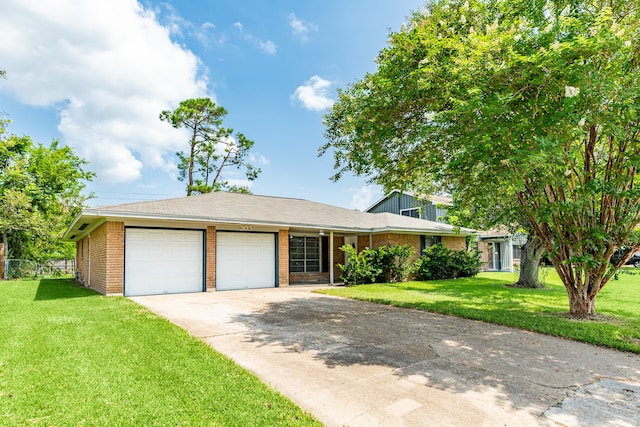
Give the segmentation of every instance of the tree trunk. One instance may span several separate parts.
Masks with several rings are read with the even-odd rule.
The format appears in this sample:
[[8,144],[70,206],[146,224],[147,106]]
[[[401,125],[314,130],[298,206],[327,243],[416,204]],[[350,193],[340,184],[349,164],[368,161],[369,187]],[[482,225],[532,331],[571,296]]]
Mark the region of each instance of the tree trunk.
[[0,281],[4,280],[4,276],[5,270],[4,272],[5,258],[5,246],[4,239],[0,244]]
[[580,290],[570,286],[566,286],[569,298],[570,312],[571,315],[579,317],[585,317],[595,315],[595,294],[592,298],[585,292],[580,292]]
[[540,288],[544,285],[538,282],[538,275],[539,267],[542,255],[544,252],[544,247],[541,241],[530,233],[522,250],[521,254],[519,280],[514,286],[526,288]]

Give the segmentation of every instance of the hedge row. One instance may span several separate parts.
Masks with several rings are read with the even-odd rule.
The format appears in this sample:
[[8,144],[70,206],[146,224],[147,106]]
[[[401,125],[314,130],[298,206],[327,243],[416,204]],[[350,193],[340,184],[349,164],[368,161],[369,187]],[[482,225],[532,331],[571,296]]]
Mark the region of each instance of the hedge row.
[[346,285],[351,285],[386,282],[397,282],[405,280],[413,273],[418,280],[425,280],[446,279],[460,277],[472,277],[478,273],[481,265],[478,251],[454,250],[446,248],[441,244],[436,244],[424,250],[422,256],[412,263],[408,261],[414,253],[412,246],[408,245],[389,245],[374,249],[366,248],[359,252],[350,245],[345,245],[340,248],[348,259],[347,265],[337,264],[342,272],[341,278]]

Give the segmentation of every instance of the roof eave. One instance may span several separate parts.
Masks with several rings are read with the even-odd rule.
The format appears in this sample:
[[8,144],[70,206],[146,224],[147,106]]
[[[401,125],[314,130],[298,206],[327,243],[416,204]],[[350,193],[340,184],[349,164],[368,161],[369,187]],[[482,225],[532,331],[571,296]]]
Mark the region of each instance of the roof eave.
[[257,226],[293,228],[300,228],[338,232],[351,233],[377,233],[392,232],[422,234],[433,234],[457,236],[474,235],[478,233],[476,230],[462,228],[458,230],[445,230],[438,228],[429,229],[406,227],[385,226],[381,227],[352,227],[340,225],[328,224],[316,224],[270,221],[262,221],[243,218],[229,218],[223,219],[211,217],[161,214],[109,211],[105,211],[98,209],[89,209],[84,211],[76,217],[63,238],[67,239],[71,235],[74,228],[83,217],[123,219],[158,220],[174,221],[215,223],[224,224],[244,224]]

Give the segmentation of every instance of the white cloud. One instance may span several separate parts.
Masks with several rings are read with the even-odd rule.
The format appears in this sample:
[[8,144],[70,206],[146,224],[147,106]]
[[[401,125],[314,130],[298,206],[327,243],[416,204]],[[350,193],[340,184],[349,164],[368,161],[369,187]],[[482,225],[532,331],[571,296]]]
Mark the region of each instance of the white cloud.
[[353,192],[350,204],[350,208],[362,211],[364,211],[371,206],[373,200],[374,194],[374,188],[371,186],[365,186],[363,187],[354,189],[354,188],[347,190],[352,193]]
[[174,6],[164,1],[156,11],[157,17],[165,28],[169,30],[171,35],[183,37],[185,32],[199,41],[204,46],[209,47],[214,42],[220,44],[224,44],[224,39],[217,39],[214,31],[216,27],[213,23],[207,22],[197,25],[181,16]]
[[273,42],[269,40],[263,40],[250,34],[246,34],[244,31],[244,27],[242,23],[237,22],[233,24],[236,29],[243,34],[244,39],[248,41],[256,47],[266,53],[270,55],[275,55],[277,52],[277,45]]
[[65,143],[76,148],[78,154],[90,161],[92,170],[98,172],[98,179],[110,182],[129,182],[140,177],[146,167],[168,171],[174,168],[172,156],[185,142],[184,134],[157,118],[161,110],[175,108],[180,101],[188,98],[207,95],[207,80],[200,75],[200,60],[190,51],[171,41],[170,35],[179,31],[182,22],[174,18],[171,26],[160,26],[154,13],[133,0],[113,0],[106,2],[15,0],[3,0],[0,4],[0,26],[2,33],[0,52],[3,67],[11,77],[4,86],[9,94],[27,106],[57,106],[60,116],[59,128]]
[[250,153],[249,157],[249,161],[252,163],[265,165],[270,164],[270,160],[263,155],[258,153]]
[[306,42],[309,40],[309,33],[312,32],[318,31],[318,27],[316,24],[303,20],[299,18],[292,12],[289,16],[289,24],[292,29],[293,34],[298,37],[299,37],[301,41]]
[[233,179],[227,179],[226,181],[229,185],[234,186],[239,186],[246,187],[250,189],[254,182],[247,179],[235,179],[231,178]]
[[269,40],[265,41],[259,40],[261,39],[256,39],[252,37],[251,40],[253,40],[258,47],[262,50],[268,54],[273,55],[277,54],[277,47],[275,43]]
[[314,75],[301,86],[297,88],[291,98],[298,101],[307,109],[315,111],[319,111],[327,109],[333,105],[335,101],[328,96],[328,91],[332,84],[332,82],[321,78],[317,75]]

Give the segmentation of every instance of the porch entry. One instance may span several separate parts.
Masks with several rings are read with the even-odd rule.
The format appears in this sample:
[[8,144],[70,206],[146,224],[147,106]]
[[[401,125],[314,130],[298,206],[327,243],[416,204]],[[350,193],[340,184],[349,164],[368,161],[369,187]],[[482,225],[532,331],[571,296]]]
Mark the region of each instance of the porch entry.
[[502,246],[500,242],[489,242],[488,247],[490,255],[489,260],[489,270],[502,270],[502,258],[501,254],[502,254],[501,246]]

